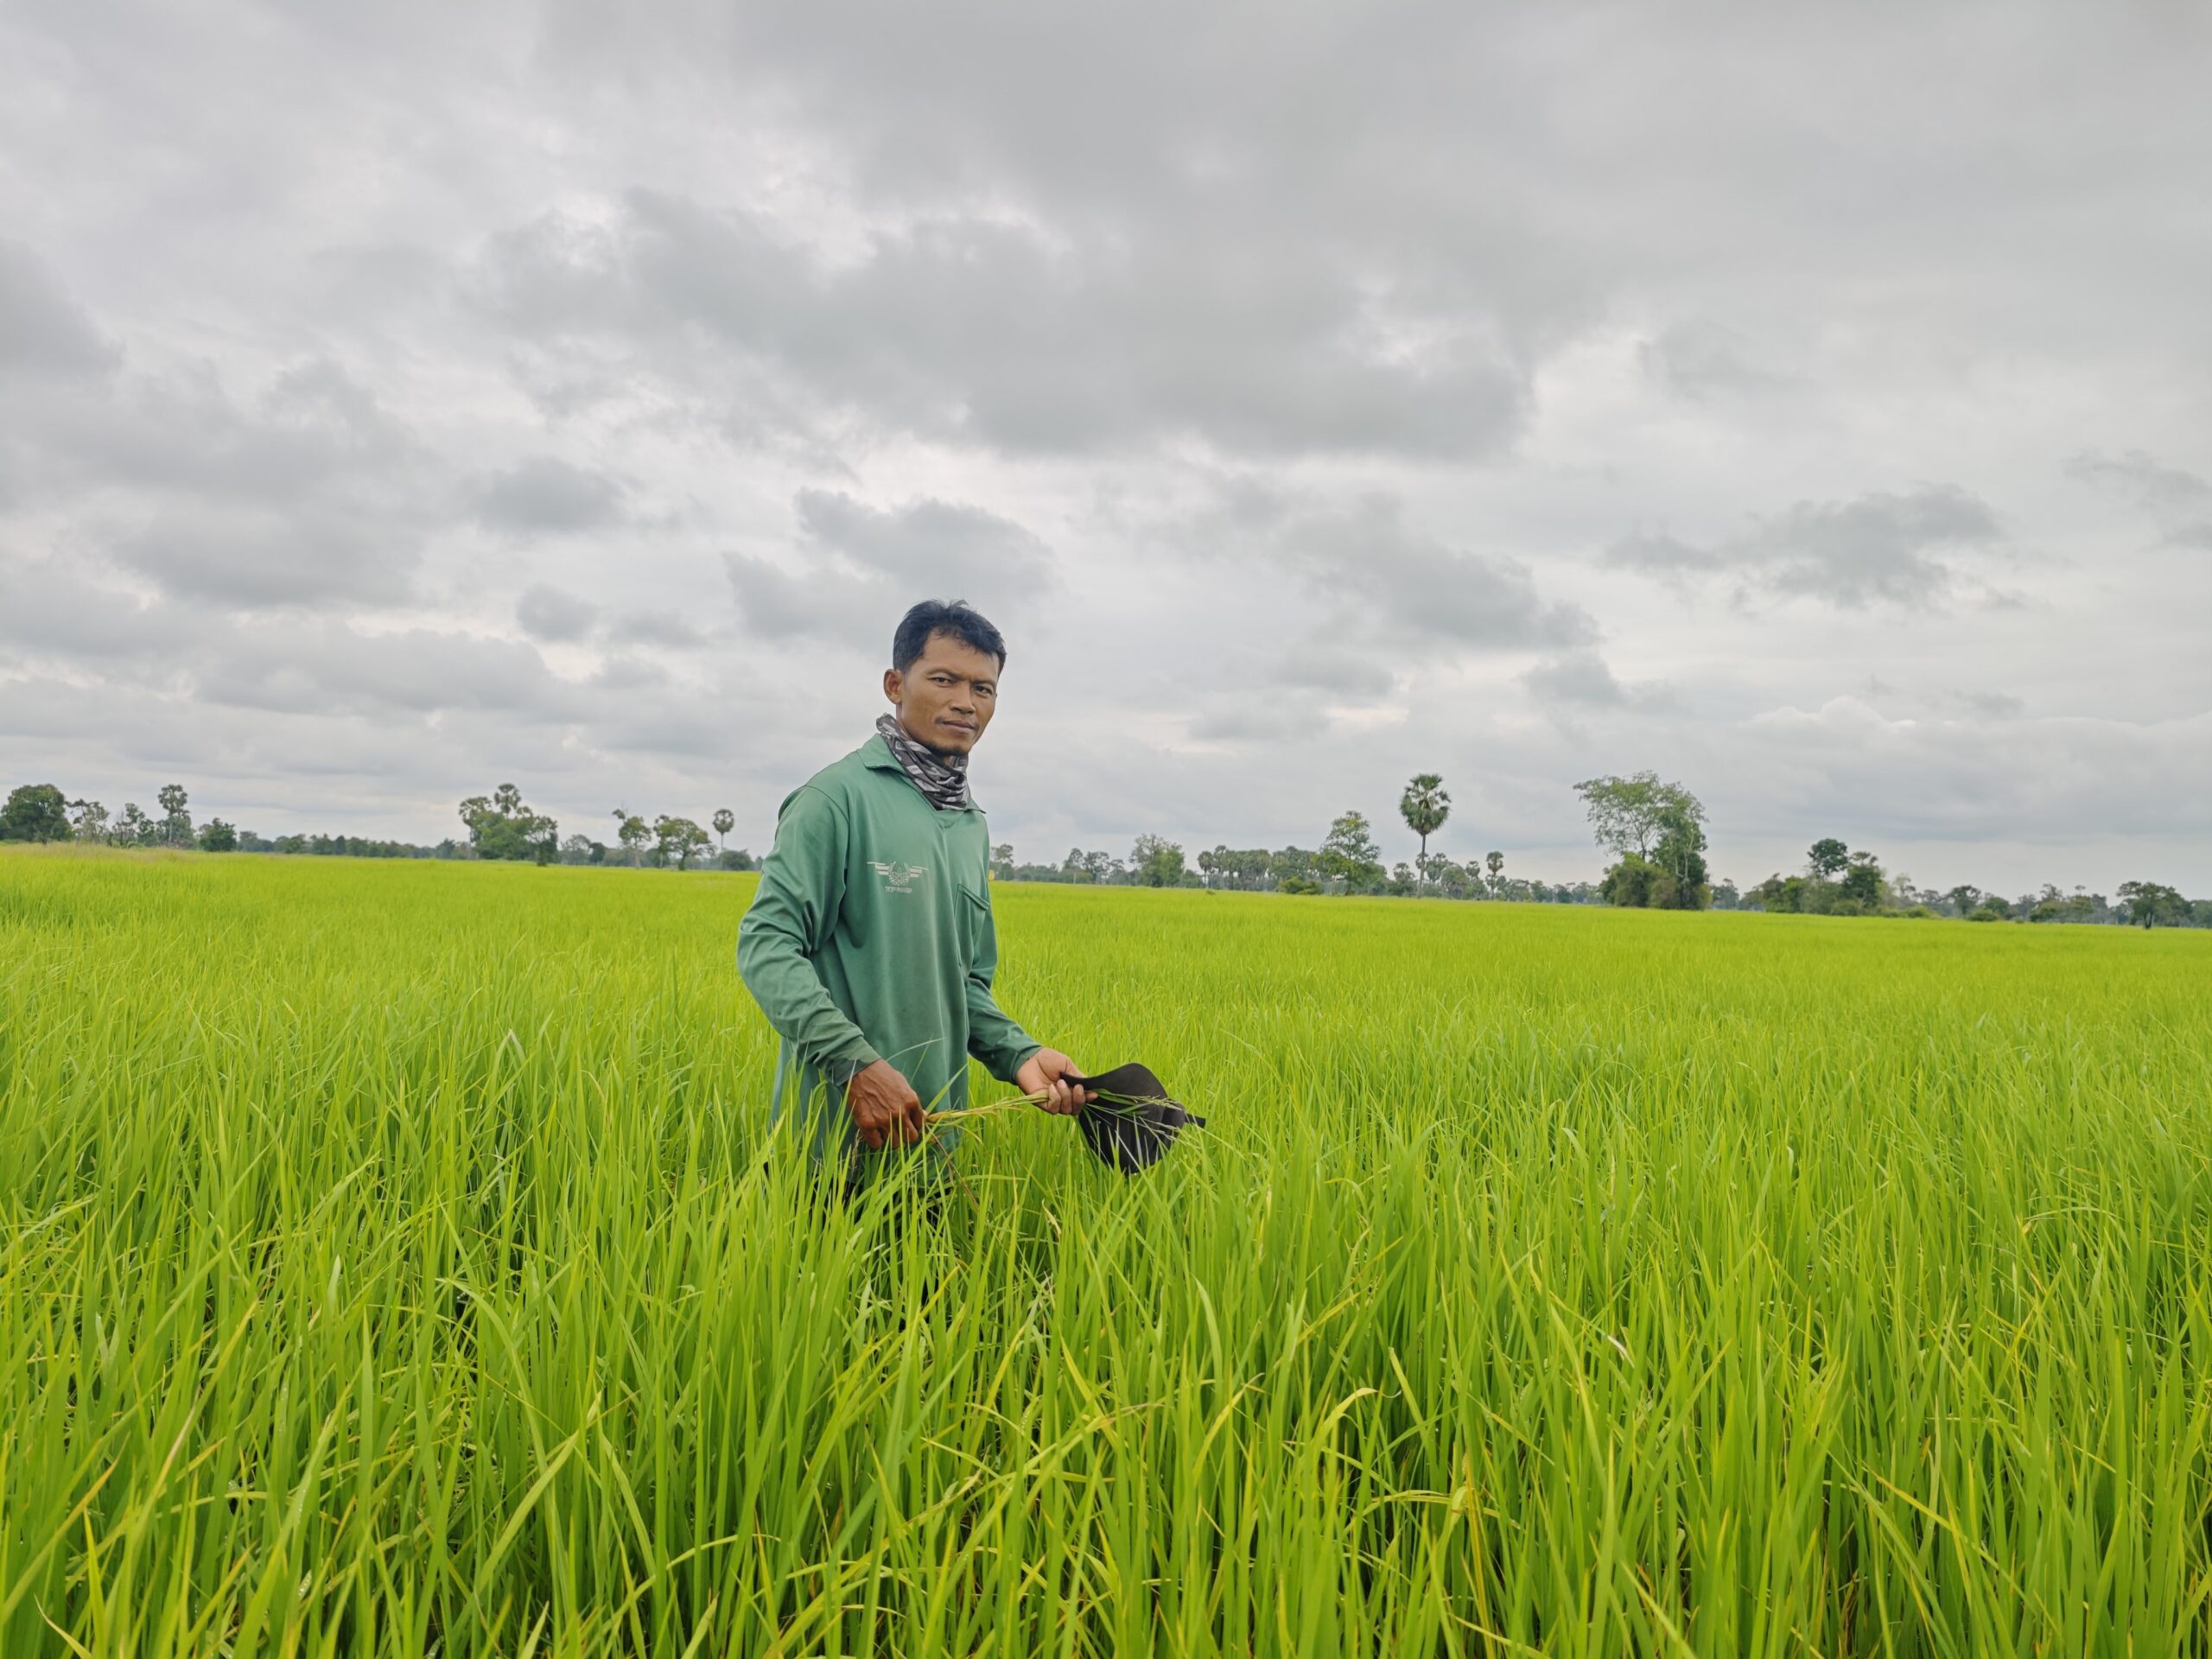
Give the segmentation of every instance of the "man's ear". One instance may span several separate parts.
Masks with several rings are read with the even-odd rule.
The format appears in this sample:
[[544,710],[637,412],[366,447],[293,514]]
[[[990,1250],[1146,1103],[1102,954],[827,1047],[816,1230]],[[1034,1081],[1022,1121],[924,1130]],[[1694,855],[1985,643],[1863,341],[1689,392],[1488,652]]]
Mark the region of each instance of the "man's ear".
[[883,691],[887,700],[895,706],[900,705],[903,699],[903,675],[898,669],[887,669],[884,673],[883,683]]

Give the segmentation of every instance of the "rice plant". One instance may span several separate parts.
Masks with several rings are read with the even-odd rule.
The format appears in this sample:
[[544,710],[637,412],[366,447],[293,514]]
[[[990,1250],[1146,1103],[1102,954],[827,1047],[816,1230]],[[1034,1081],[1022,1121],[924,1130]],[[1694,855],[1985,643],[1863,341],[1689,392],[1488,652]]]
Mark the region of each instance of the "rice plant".
[[969,1127],[956,1189],[890,1181],[849,1202],[770,1137],[764,1108],[773,1046],[731,963],[750,877],[45,851],[0,856],[0,1654],[2160,1654],[2212,1651],[2212,949],[2197,935],[1065,888],[1000,889],[1007,1007],[1092,1067],[1142,1058],[1210,1121],[1141,1178],[1100,1167],[1064,1120],[1002,1110]]

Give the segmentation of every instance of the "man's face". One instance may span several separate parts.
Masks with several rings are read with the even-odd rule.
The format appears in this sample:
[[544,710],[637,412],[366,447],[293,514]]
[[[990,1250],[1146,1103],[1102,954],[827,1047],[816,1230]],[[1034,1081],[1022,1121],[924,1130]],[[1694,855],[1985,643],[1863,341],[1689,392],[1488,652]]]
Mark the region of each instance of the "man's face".
[[944,633],[931,636],[922,654],[904,671],[887,670],[884,683],[886,695],[897,709],[899,723],[909,736],[940,754],[967,754],[981,737],[995,710],[1000,664],[996,658]]

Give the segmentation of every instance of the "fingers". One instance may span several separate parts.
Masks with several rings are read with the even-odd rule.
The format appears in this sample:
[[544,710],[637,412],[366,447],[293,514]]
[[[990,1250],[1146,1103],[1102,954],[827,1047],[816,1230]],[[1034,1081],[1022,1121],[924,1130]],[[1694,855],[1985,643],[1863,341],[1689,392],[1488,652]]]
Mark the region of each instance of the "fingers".
[[928,1120],[917,1092],[896,1070],[879,1062],[857,1075],[848,1086],[848,1104],[857,1137],[870,1150],[880,1150],[888,1145],[912,1146],[925,1137]]
[[1071,1116],[1094,1097],[1094,1092],[1077,1084],[1067,1080],[1067,1074],[1080,1074],[1080,1069],[1071,1059],[1063,1056],[1063,1075],[1058,1081],[1059,1087],[1066,1091],[1067,1102],[1064,1110]]

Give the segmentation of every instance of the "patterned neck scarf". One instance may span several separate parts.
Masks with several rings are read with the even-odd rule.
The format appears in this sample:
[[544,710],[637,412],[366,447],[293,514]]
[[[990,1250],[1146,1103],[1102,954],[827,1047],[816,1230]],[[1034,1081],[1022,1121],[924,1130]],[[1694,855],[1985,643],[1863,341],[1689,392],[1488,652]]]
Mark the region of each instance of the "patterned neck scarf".
[[879,717],[874,727],[912,783],[935,808],[943,810],[962,810],[969,806],[965,755],[940,755],[907,735],[894,716],[887,714]]

